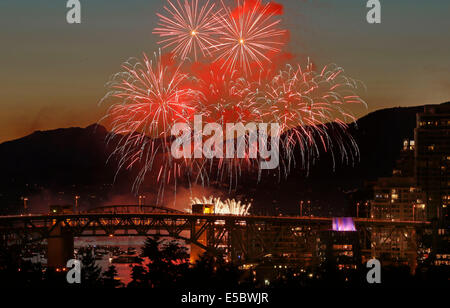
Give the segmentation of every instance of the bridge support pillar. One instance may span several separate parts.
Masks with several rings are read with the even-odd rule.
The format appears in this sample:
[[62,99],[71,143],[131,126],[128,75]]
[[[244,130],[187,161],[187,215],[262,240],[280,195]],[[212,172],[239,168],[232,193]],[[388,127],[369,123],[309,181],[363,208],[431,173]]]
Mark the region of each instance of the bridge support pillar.
[[47,248],[48,248],[47,252],[48,268],[50,268],[57,271],[65,268],[68,260],[73,258],[74,243],[74,239],[72,234],[63,228],[62,226],[58,225],[50,234],[48,241]]
[[[192,226],[191,233],[190,237],[193,238],[197,235],[197,242],[205,246],[208,246],[208,233],[206,229],[199,235],[196,234],[202,229],[205,222],[198,221]],[[205,249],[195,244],[191,243],[190,252],[190,263],[193,264],[200,259],[201,255],[205,252]],[[194,204],[192,207],[192,214],[210,214],[214,213],[214,205]]]

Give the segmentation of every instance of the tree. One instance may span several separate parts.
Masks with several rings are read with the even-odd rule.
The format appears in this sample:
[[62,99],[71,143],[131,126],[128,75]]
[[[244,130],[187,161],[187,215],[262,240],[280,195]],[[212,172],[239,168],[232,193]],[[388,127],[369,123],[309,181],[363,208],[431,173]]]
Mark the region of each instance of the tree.
[[141,249],[141,257],[145,257],[154,260],[158,260],[162,258],[162,256],[159,247],[161,245],[161,241],[156,237],[155,238],[147,237],[146,241],[145,239],[144,245]]
[[189,266],[188,260],[189,256],[186,248],[181,246],[177,241],[162,241],[157,237],[154,238],[148,237],[143,245],[141,256],[147,260],[147,263],[138,265],[132,267],[132,280],[128,286],[131,287],[147,287],[158,288],[179,286],[184,278]]
[[191,285],[195,285],[195,287],[209,287],[213,286],[217,288],[226,288],[238,286],[241,278],[243,274],[236,265],[230,262],[226,262],[223,256],[219,255],[219,256],[212,255],[206,252],[196,262],[189,270],[188,280]]
[[129,287],[135,288],[138,287],[147,287],[149,286],[148,279],[147,275],[148,273],[144,266],[140,264],[133,266],[129,266],[133,269],[131,271],[131,275],[132,281],[126,286]]
[[115,266],[114,265],[110,265],[107,270],[102,273],[102,282],[104,287],[109,288],[116,288],[121,286],[124,284],[117,279],[117,271]]
[[79,252],[81,256],[81,261],[82,265],[81,272],[81,287],[97,287],[101,286],[101,278],[100,280],[101,272],[101,268],[97,265],[95,261],[94,252],[92,246],[87,248],[81,248]]
[[32,263],[31,261],[22,259],[22,251],[25,246],[15,245],[8,246],[4,241],[0,240],[0,287],[25,287],[42,286],[42,282],[44,278],[42,263]]

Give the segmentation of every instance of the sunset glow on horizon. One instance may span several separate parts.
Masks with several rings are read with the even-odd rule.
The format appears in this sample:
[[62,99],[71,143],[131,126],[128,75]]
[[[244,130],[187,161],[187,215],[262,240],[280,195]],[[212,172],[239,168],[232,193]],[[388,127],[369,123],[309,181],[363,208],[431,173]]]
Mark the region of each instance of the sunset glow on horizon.
[[[98,121],[104,113],[106,107],[97,105],[105,91],[104,82],[120,68],[120,64],[131,56],[139,56],[143,52],[152,53],[158,49],[158,37],[151,35],[158,22],[157,12],[162,12],[166,1],[112,1],[100,0],[93,3],[83,3],[81,24],[71,25],[66,23],[65,16],[67,10],[64,2],[57,6],[51,0],[44,0],[34,3],[21,0],[4,0],[0,6],[0,32],[2,39],[0,80],[3,91],[0,118],[0,142],[22,137],[35,131],[74,126],[86,126]],[[296,62],[305,63],[308,56],[319,68],[331,62],[342,65],[350,76],[363,81],[367,88],[365,97],[369,107],[368,112],[388,107],[438,104],[450,100],[449,67],[450,42],[442,40],[450,24],[446,15],[450,8],[450,2],[436,0],[432,6],[420,1],[409,1],[407,6],[397,2],[384,2],[382,24],[370,26],[365,19],[367,9],[364,1],[346,1],[344,5],[339,1],[303,1],[283,0],[278,2],[284,6],[283,27],[289,30],[289,49]],[[200,37],[199,29],[194,29],[190,36]],[[242,37],[238,44],[245,45],[246,41]],[[209,1],[219,6],[219,1]]]

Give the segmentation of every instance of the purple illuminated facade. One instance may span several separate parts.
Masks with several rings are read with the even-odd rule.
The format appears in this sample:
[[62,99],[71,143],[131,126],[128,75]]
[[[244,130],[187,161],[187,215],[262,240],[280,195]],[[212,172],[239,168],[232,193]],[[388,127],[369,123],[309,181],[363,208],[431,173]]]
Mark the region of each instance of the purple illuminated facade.
[[350,217],[340,217],[338,218],[333,218],[332,223],[332,227],[333,231],[356,231],[355,225],[353,219]]

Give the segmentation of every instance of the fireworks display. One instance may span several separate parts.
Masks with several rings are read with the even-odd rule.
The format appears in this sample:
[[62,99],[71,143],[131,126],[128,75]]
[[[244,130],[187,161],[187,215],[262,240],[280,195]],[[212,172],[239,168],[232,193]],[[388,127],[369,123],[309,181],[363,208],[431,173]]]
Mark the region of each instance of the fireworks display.
[[158,35],[163,39],[159,42],[165,48],[171,48],[172,52],[180,56],[183,61],[187,56],[193,55],[196,60],[198,52],[204,56],[211,55],[211,47],[218,43],[215,38],[220,25],[218,21],[221,11],[216,9],[215,4],[210,4],[209,1],[199,6],[199,0],[184,0],[182,5],[179,0],[173,3],[169,0],[167,6],[163,7],[168,15],[156,14],[160,18],[159,27],[155,28],[153,33]]
[[[325,150],[329,149],[335,158],[334,153],[341,153],[341,160],[354,159],[358,156],[358,148],[351,135],[345,134],[349,124],[356,120],[351,111],[352,105],[365,105],[364,101],[355,93],[360,83],[344,75],[344,69],[335,65],[326,66],[319,72],[315,70],[309,61],[304,69],[299,65],[295,66],[287,64],[284,69],[280,69],[278,74],[268,81],[260,84],[260,89],[252,94],[251,100],[254,111],[263,122],[274,122],[279,123],[284,137],[281,141],[286,165],[285,170],[289,170],[293,157],[293,151],[296,146],[300,147],[302,158],[302,167],[307,168],[311,158],[319,156],[320,146]],[[335,142],[337,138],[341,138],[340,142]],[[331,129],[334,135],[328,134]],[[333,145],[340,149],[332,149]]]
[[180,72],[179,67],[171,63],[169,59],[165,59],[159,54],[155,54],[154,59],[149,60],[144,53],[142,61],[132,58],[123,65],[123,72],[114,75],[109,85],[111,89],[104,98],[113,97],[120,100],[120,104],[114,104],[109,111],[109,115],[112,117],[114,133],[132,135],[138,134],[140,138],[147,136],[154,138],[165,138],[169,135],[172,124],[180,121],[189,122],[199,107],[201,93],[185,85],[188,81],[188,75]]
[[222,67],[231,72],[237,69],[242,70],[246,75],[253,68],[263,69],[263,62],[271,62],[270,58],[280,52],[282,47],[285,43],[283,38],[286,34],[286,30],[279,29],[278,26],[281,20],[273,17],[281,13],[280,6],[271,2],[264,5],[261,0],[248,1],[237,1],[237,7],[233,9],[225,6],[224,9],[226,13],[218,17],[222,27],[220,27],[218,33],[221,38],[220,42],[214,45],[218,55],[216,61],[223,63]]
[[[236,215],[241,216],[249,215],[249,211],[252,203],[244,204],[234,199],[227,199],[223,201],[220,198],[211,196],[207,197],[203,196],[202,198],[191,198],[191,206],[195,204],[205,204],[214,206],[214,214],[232,215]],[[186,209],[190,212],[192,209]]]
[[199,53],[204,57],[214,57],[213,61],[220,64],[221,69],[233,74],[237,70],[247,76],[255,68],[260,69],[281,51],[281,47],[286,44],[287,30],[279,28],[281,20],[275,17],[282,14],[282,6],[272,2],[264,4],[261,0],[238,0],[235,7],[231,8],[221,1],[222,8],[213,4],[209,0],[200,5],[198,0],[188,0],[173,2],[169,0],[168,4],[164,7],[166,15],[157,14],[160,20],[153,33],[159,35],[161,39],[158,43],[162,45],[164,49],[170,49],[173,54],[178,55],[183,62],[190,55],[197,61]]
[[123,71],[114,75],[108,85],[110,90],[102,100],[112,99],[116,102],[111,106],[105,118],[110,122],[111,129],[110,138],[120,137],[113,155],[119,156],[119,168],[128,169],[137,164],[141,166],[141,170],[135,182],[135,187],[139,188],[147,173],[153,171],[155,166],[159,166],[157,170],[157,181],[163,184],[181,175],[181,166],[170,157],[170,145],[171,127],[178,122],[189,123],[193,116],[201,106],[201,93],[188,87],[188,75],[179,71],[179,67],[159,54],[155,54],[151,61],[144,53],[143,60],[131,59],[123,64]]
[[[178,177],[190,183],[228,182],[230,188],[236,185],[244,170],[256,172],[261,178],[260,157],[174,159],[170,154],[171,130],[176,123],[186,123],[192,131],[194,115],[201,115],[204,123],[217,123],[223,126],[227,123],[276,123],[280,125],[281,135],[279,146],[280,165],[277,172],[287,177],[292,167],[298,165],[305,169],[323,152],[329,152],[335,161],[353,163],[358,157],[358,147],[348,131],[348,125],[356,120],[351,111],[354,105],[366,105],[357,93],[362,84],[344,75],[344,69],[336,65],[328,65],[318,71],[308,58],[306,65],[282,63],[287,31],[281,28],[282,6],[273,2],[265,3],[261,0],[237,0],[232,7],[222,1],[219,6],[210,1],[192,0],[176,1],[170,0],[164,8],[165,14],[157,14],[159,21],[153,32],[162,38],[160,43],[172,52],[165,55],[157,54],[150,60],[145,54],[141,60],[129,60],[123,66],[122,72],[114,75],[108,85],[110,89],[103,101],[113,101],[105,118],[111,126],[111,138],[119,138],[114,154],[120,157],[119,167],[128,169],[136,165],[140,170],[135,183],[135,188],[139,188],[148,174],[160,185],[161,196],[165,185],[177,182]],[[218,199],[211,199],[220,203],[216,208],[216,212],[225,207],[230,207],[224,212],[237,212],[233,208],[242,209],[241,205],[232,200],[223,202]],[[248,148],[254,146],[247,137],[239,140]],[[191,56],[197,61],[185,61]]]

